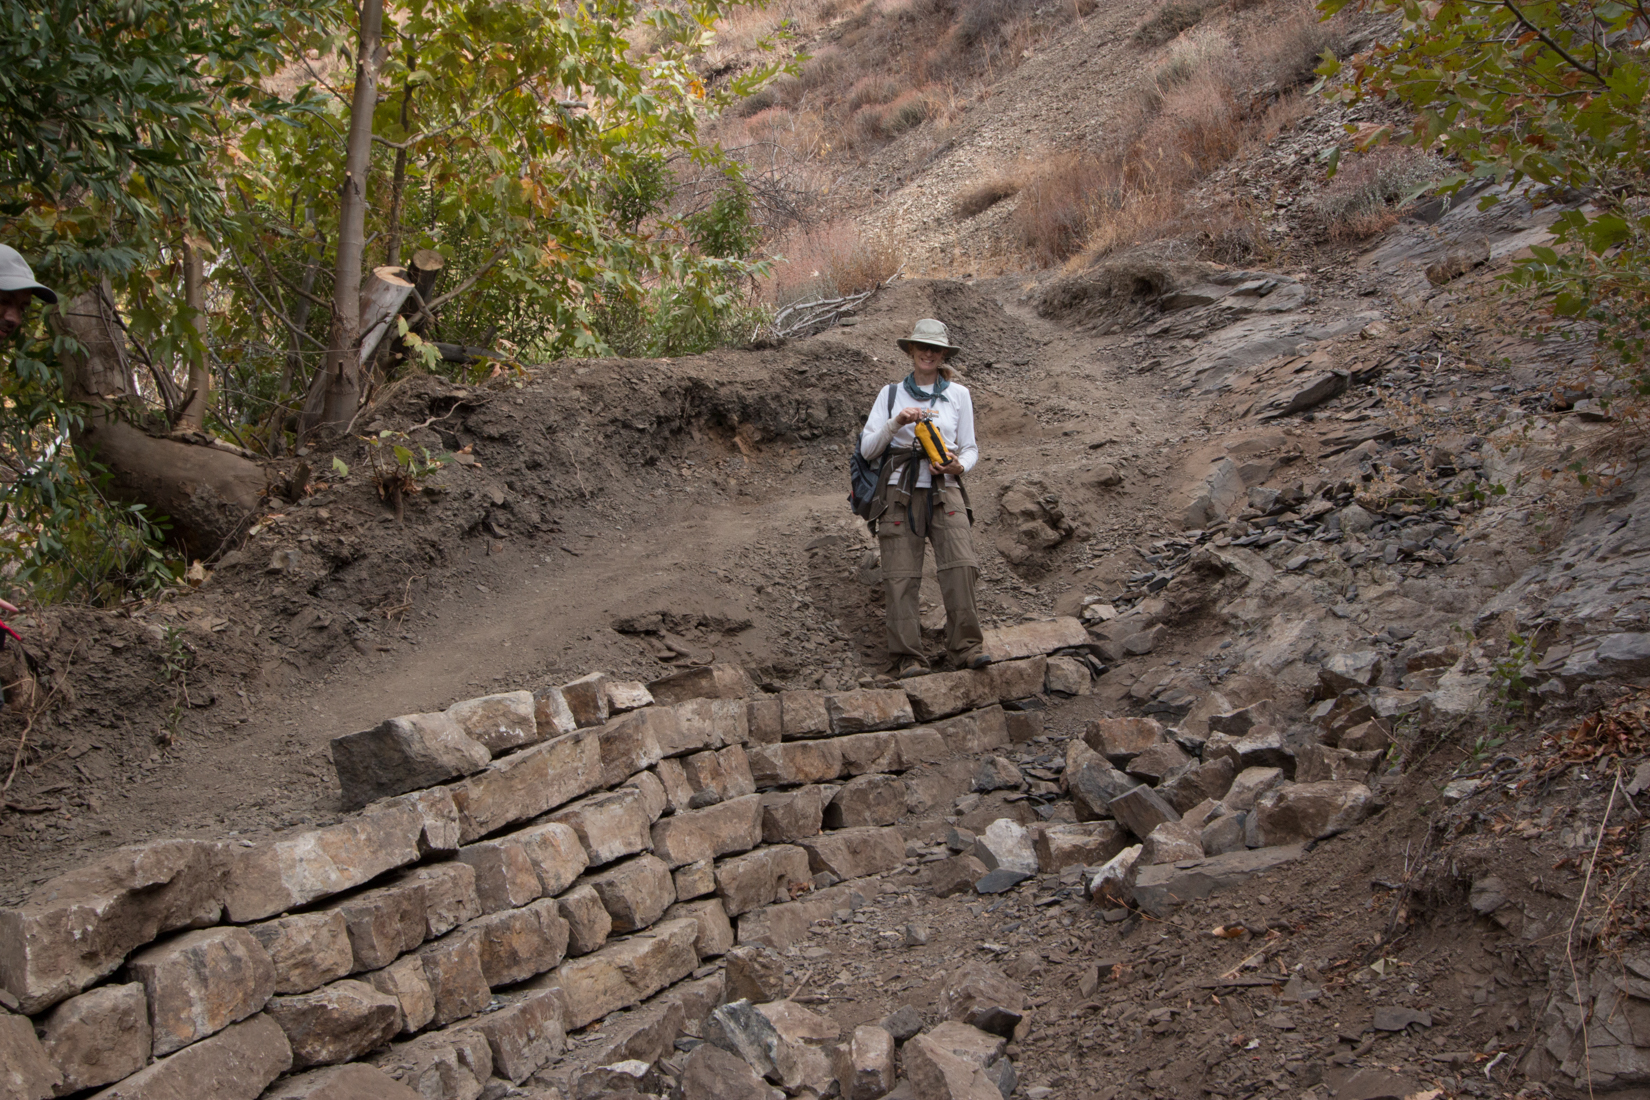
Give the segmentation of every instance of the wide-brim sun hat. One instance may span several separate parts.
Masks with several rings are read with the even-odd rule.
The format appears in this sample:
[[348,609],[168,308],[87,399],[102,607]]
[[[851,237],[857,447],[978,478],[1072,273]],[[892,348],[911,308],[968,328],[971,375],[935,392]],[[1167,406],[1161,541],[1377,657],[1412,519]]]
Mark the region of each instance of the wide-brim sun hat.
[[0,245],[0,292],[31,291],[36,297],[49,304],[56,304],[58,300],[56,293],[35,280],[32,270],[17,250],[8,246]]
[[946,325],[937,319],[921,319],[916,322],[910,336],[897,341],[899,348],[908,353],[913,345],[933,347],[942,350],[947,360],[963,349],[950,340],[949,333]]

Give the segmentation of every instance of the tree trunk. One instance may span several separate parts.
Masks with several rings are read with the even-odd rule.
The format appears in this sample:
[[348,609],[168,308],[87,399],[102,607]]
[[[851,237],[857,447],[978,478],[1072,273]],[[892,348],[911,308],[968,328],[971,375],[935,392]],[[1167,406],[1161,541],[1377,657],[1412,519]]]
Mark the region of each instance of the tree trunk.
[[341,189],[339,236],[337,242],[332,324],[327,355],[311,386],[300,425],[305,436],[319,429],[343,430],[354,417],[361,399],[361,276],[365,237],[366,187],[371,154],[373,114],[376,103],[379,71],[384,59],[381,36],[383,0],[362,0],[356,59],[356,77],[346,151],[345,174]]
[[257,506],[266,484],[261,466],[230,452],[149,435],[125,419],[134,413],[131,380],[125,362],[124,341],[115,317],[112,299],[98,288],[77,297],[51,319],[58,330],[73,336],[85,351],[68,356],[70,394],[90,407],[85,421],[73,432],[73,444],[83,459],[104,465],[112,474],[105,491],[115,500],[146,505],[156,517],[167,516],[172,523],[169,538],[193,558],[207,557],[218,550]]
[[178,420],[177,427],[186,430],[203,430],[211,379],[204,348],[208,324],[206,313],[204,263],[200,254],[185,235],[182,246],[183,252],[186,305],[195,312],[191,322],[202,340],[202,351],[190,356],[186,392],[186,401]]

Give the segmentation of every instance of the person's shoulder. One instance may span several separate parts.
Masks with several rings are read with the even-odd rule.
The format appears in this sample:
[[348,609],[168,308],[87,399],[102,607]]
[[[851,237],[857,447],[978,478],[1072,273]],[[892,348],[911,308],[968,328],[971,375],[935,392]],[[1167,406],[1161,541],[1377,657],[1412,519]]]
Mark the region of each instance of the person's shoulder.
[[957,382],[952,382],[948,388],[948,393],[955,392],[959,398],[971,401],[971,394],[969,388],[964,384]]

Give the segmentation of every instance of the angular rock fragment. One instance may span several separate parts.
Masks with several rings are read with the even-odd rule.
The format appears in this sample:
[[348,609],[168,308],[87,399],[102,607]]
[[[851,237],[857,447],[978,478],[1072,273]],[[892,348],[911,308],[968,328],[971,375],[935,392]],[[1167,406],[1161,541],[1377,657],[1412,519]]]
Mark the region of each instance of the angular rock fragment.
[[627,787],[614,791],[592,795],[569,805],[551,815],[550,821],[568,826],[576,833],[586,852],[590,866],[600,866],[629,855],[649,849],[651,820],[641,790]]
[[394,885],[368,890],[328,907],[344,916],[353,956],[352,970],[361,971],[381,968],[407,952],[415,949],[424,941],[427,925],[427,893],[423,883],[415,880],[405,880]]
[[[38,1023],[40,1046],[49,1062],[63,1077],[54,1094],[49,1091],[41,1095],[64,1095],[118,1081],[144,1068],[153,1048],[145,991],[140,983],[101,986],[59,1004]],[[8,1079],[12,1073],[25,1078],[42,1076],[27,1069],[30,1064],[26,1041],[0,1037],[0,1095],[25,1095],[29,1090]],[[8,1021],[17,1020],[27,1029],[27,1019],[0,1015],[0,1031],[16,1027]],[[21,1041],[23,1050],[12,1045]]]
[[1113,816],[1126,828],[1137,837],[1145,839],[1159,823],[1179,821],[1179,813],[1150,787],[1138,786],[1112,800],[1108,806]]
[[390,718],[370,729],[334,738],[330,746],[346,809],[357,809],[375,800],[424,788],[484,769],[494,755],[483,745],[467,735],[457,721],[446,713],[423,713]]
[[674,809],[669,796],[655,770],[636,773],[625,782],[624,787],[637,789],[642,794],[642,801],[650,823],[655,822],[668,810]]
[[973,854],[963,854],[952,858],[928,864],[927,872],[929,887],[935,897],[944,898],[973,889],[975,883],[985,876],[990,869]]
[[482,912],[474,868],[459,859],[411,869],[403,874],[402,881],[419,884],[424,892],[425,939],[432,939],[444,934],[460,924],[477,916]]
[[346,979],[307,993],[272,998],[265,1011],[282,1028],[291,1047],[294,1067],[301,1068],[351,1061],[387,1043],[403,1026],[399,1000],[362,981]]
[[915,677],[901,682],[901,687],[910,700],[915,721],[929,722],[997,702],[999,697],[990,678],[986,673],[965,670]]
[[867,1024],[854,1028],[848,1040],[839,1050],[836,1070],[843,1100],[878,1100],[892,1089],[895,1083],[895,1038],[882,1026]]
[[1101,866],[1128,845],[1127,834],[1114,820],[1080,824],[1058,824],[1042,826],[1033,833],[1039,871],[1044,874],[1056,874],[1072,866]]
[[1174,773],[1192,762],[1191,757],[1178,745],[1172,741],[1165,740],[1142,751],[1131,759],[1126,770],[1128,775],[1155,786]]
[[1070,795],[1080,820],[1096,820],[1112,816],[1110,805],[1112,800],[1139,786],[1140,782],[1115,769],[1105,758],[1080,740],[1074,738],[1068,743],[1065,767],[1061,780]]
[[1025,993],[1023,988],[995,967],[979,962],[967,962],[957,969],[946,982],[940,994],[939,1009],[944,1017],[999,1036],[1010,1037],[1023,1016],[1025,1008]]
[[896,828],[863,827],[843,829],[800,841],[800,847],[806,851],[811,873],[828,872],[841,881],[891,870],[901,865],[904,859],[904,840]]
[[542,737],[556,736],[571,733],[578,728],[578,723],[560,688],[547,686],[533,692],[535,724]]
[[1152,718],[1102,718],[1091,721],[1084,731],[1083,740],[1115,766],[1123,767],[1138,754],[1167,740],[1162,725]]
[[838,735],[893,729],[911,724],[914,720],[911,704],[905,692],[895,689],[868,689],[826,694],[823,700],[830,734]]
[[589,877],[585,881],[598,895],[611,919],[613,932],[623,933],[638,931],[654,923],[675,900],[674,886],[669,867],[655,856],[643,853]]
[[224,914],[237,923],[258,920],[364,884],[389,870],[415,862],[422,857],[428,819],[411,800],[395,800],[371,806],[333,826],[311,830],[233,850],[223,884]]
[[754,793],[756,788],[745,749],[742,745],[735,745],[716,751],[705,751],[682,758],[683,779],[691,793],[686,805],[674,807],[677,811],[700,808]]
[[612,921],[597,892],[588,885],[580,884],[556,899],[559,913],[569,926],[568,955],[587,955],[605,945],[612,928]]
[[1048,654],[1064,648],[1087,645],[1090,639],[1081,622],[1075,617],[1062,616],[1049,620],[1028,622],[1006,627],[988,628],[984,631],[984,650],[997,662],[1011,661]]
[[1169,914],[1178,905],[1244,882],[1255,876],[1298,859],[1302,851],[1300,844],[1254,850],[1235,851],[1224,855],[1208,857],[1191,867],[1162,864],[1140,868],[1132,884],[1132,900],[1143,910],[1160,918]]
[[979,1066],[945,1050],[926,1035],[920,1035],[903,1046],[902,1053],[906,1073],[912,1084],[917,1100],[1003,1100],[995,1081]]
[[984,1031],[971,1025],[953,1019],[943,1021],[927,1032],[928,1038],[941,1049],[985,1069],[1004,1055],[1008,1040],[1005,1036]]
[[542,895],[542,889],[538,873],[522,845],[511,836],[497,840],[480,842],[461,849],[457,857],[474,871],[477,896],[482,912],[491,912],[525,905]]
[[777,1081],[783,1088],[796,1093],[807,1091],[817,1095],[825,1093],[837,1084],[827,1048],[832,1050],[842,1031],[833,1021],[787,999],[757,1006],[757,1011],[769,1020],[780,1040],[774,1059]]
[[809,854],[799,846],[776,845],[724,860],[716,865],[717,896],[722,897],[727,914],[732,917],[773,902],[791,900],[794,891],[810,881],[813,871],[809,868]]
[[782,741],[782,707],[778,695],[759,695],[746,701],[746,714],[749,744],[773,744]]
[[843,770],[842,752],[830,739],[814,741],[786,742],[782,744],[747,746],[747,756],[754,782],[758,789],[816,783],[836,778]]
[[690,919],[659,922],[645,933],[606,945],[596,953],[563,962],[556,975],[566,1003],[566,1026],[570,1029],[581,1028],[615,1010],[633,1005],[687,976],[699,963],[693,947],[699,931],[696,922]]
[[474,933],[461,928],[421,948],[417,954],[430,987],[434,1008],[432,1022],[439,1027],[483,1011],[490,1001],[490,991],[481,967],[480,945]]
[[606,722],[609,716],[607,708],[607,694],[604,689],[607,678],[605,674],[598,671],[561,686],[560,691],[577,724],[580,728],[599,726]]
[[697,954],[701,960],[722,956],[735,944],[735,932],[720,899],[714,897],[675,903],[666,912],[662,920],[692,919],[699,929],[694,946]]
[[851,777],[873,773],[888,773],[901,771],[904,767],[898,755],[898,742],[894,731],[879,731],[836,737],[831,740],[841,751],[843,762],[843,773]]
[[401,1033],[406,1034],[415,1033],[429,1024],[435,1013],[434,994],[424,969],[422,960],[416,955],[409,955],[380,970],[361,975],[374,989],[395,998],[401,1011]]
[[1246,812],[1235,812],[1207,821],[1200,833],[1200,841],[1206,856],[1216,856],[1245,849]]
[[763,796],[751,794],[702,809],[685,811],[662,819],[651,827],[651,845],[655,854],[671,868],[749,850],[762,842]]
[[1247,811],[1252,809],[1260,796],[1285,781],[1282,770],[1274,767],[1251,767],[1240,771],[1221,800],[1229,811]]
[[280,1027],[269,1016],[260,1013],[157,1061],[97,1094],[98,1100],[179,1100],[183,1098],[210,1097],[214,1100],[256,1100],[273,1080],[292,1066],[291,1049]]
[[981,763],[973,781],[973,789],[983,793],[998,790],[1022,790],[1026,785],[1026,781],[1018,767],[1003,757],[995,756]]
[[607,680],[603,689],[607,699],[609,716],[615,715],[653,705],[655,701],[646,685],[637,681]]
[[189,932],[135,954],[128,962],[129,973],[145,987],[153,1035],[153,1051],[157,1057],[183,1048],[259,1011],[272,995],[276,976],[268,955],[249,931],[239,928],[214,928]]
[[1096,903],[1113,907],[1130,905],[1133,901],[1133,885],[1142,851],[1142,845],[1134,845],[1124,849],[1096,871],[1090,878],[1087,885],[1088,892]]
[[0,1095],[9,1100],[43,1100],[65,1090],[63,1073],[51,1061],[27,1018],[0,1010]]
[[906,813],[906,790],[903,782],[892,775],[867,774],[855,777],[838,789],[823,813],[823,825],[830,829],[891,825]]
[[1068,697],[1088,694],[1092,688],[1092,676],[1089,666],[1084,662],[1073,657],[1055,656],[1047,659],[1045,686],[1049,693]]
[[261,1100],[421,1100],[418,1094],[373,1066],[361,1062],[309,1071],[283,1080],[262,1095]]
[[707,1041],[694,1048],[684,1061],[682,1074],[671,1100],[771,1100],[773,1090],[755,1070],[739,1056]]
[[506,999],[504,1006],[477,1019],[470,1027],[486,1038],[492,1058],[493,1074],[517,1084],[552,1062],[566,1047],[563,1000],[558,989],[545,989],[516,994]]
[[1204,855],[1200,829],[1185,821],[1159,823],[1143,841],[1140,862],[1142,866],[1174,862],[1187,859],[1201,859]]
[[372,1060],[377,1068],[421,1097],[445,1100],[477,1100],[493,1071],[491,1050],[485,1036],[471,1026],[427,1034],[397,1045]]
[[1379,680],[1383,667],[1382,657],[1378,652],[1370,650],[1356,652],[1336,654],[1324,662],[1319,671],[1319,683],[1324,697],[1333,697],[1345,691],[1359,690],[1373,686]]
[[706,858],[673,870],[672,875],[677,901],[684,901],[705,896],[715,891],[714,865],[712,859]]
[[1219,757],[1209,761],[1184,767],[1157,787],[1158,793],[1181,813],[1203,801],[1223,799],[1231,787],[1237,772],[1236,764],[1229,757]]
[[1221,714],[1211,715],[1208,720],[1208,727],[1211,732],[1218,732],[1237,738],[1244,736],[1257,726],[1270,724],[1272,701],[1267,699],[1237,710]]
[[1351,828],[1366,818],[1373,810],[1373,794],[1363,783],[1347,780],[1329,780],[1310,783],[1285,784],[1270,790],[1256,800],[1253,816],[1254,827],[1262,846],[1282,845],[1331,836]]
[[759,691],[750,676],[740,665],[729,663],[716,663],[683,670],[650,682],[647,686],[655,701],[661,705],[671,705],[699,698],[736,700],[756,695]]
[[349,974],[355,964],[345,914],[336,910],[291,915],[247,928],[269,955],[275,971],[274,993],[302,993]]
[[542,899],[524,907],[481,916],[465,925],[464,929],[474,934],[479,951],[481,971],[489,988],[518,983],[557,966],[565,956],[569,940],[569,924],[560,914],[556,899]]
[[972,851],[976,858],[990,870],[1004,869],[1029,876],[1038,873],[1038,857],[1031,837],[1025,827],[1010,819],[1004,818],[992,822],[981,835],[976,838]]

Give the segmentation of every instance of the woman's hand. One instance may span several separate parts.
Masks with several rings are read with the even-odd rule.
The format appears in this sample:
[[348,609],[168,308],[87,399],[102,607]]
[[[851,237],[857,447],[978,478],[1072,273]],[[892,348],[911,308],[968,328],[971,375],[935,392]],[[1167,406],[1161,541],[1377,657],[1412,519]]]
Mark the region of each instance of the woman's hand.
[[930,462],[931,472],[936,475],[946,474],[960,477],[965,471],[960,459],[954,457],[950,462],[943,465]]
[[914,406],[902,409],[897,415],[895,421],[897,425],[902,427],[924,419],[929,415],[926,409]]

